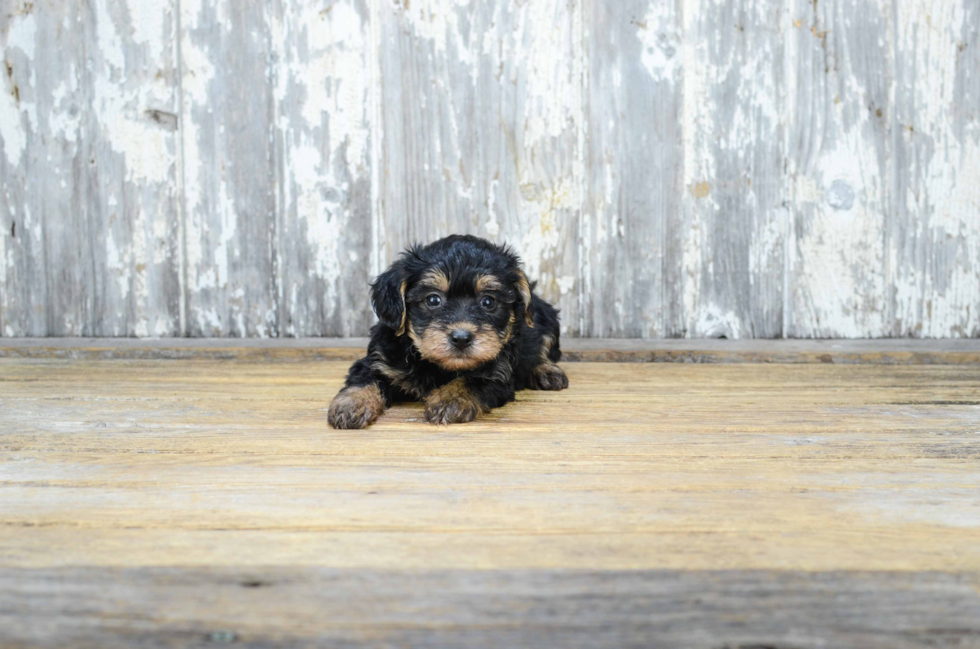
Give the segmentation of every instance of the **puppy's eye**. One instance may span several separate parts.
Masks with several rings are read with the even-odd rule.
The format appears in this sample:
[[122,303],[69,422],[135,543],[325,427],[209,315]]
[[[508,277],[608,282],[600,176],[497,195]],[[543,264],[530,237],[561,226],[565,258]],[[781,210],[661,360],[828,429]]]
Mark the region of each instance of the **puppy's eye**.
[[442,298],[437,295],[433,294],[426,297],[426,304],[430,307],[439,307],[442,303]]
[[481,306],[487,310],[491,309],[495,306],[496,302],[494,298],[489,296],[484,296],[481,301]]

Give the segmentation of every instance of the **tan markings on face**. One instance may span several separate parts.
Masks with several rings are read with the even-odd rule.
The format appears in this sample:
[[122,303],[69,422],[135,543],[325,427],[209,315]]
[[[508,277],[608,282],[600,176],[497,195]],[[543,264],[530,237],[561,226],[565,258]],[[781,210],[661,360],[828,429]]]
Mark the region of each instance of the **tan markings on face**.
[[534,327],[533,316],[531,306],[531,290],[527,279],[523,272],[518,271],[519,279],[516,285],[519,294],[524,305],[525,319],[527,326],[532,328]]
[[490,290],[493,291],[503,291],[505,287],[503,283],[495,276],[491,275],[479,275],[475,283],[475,289],[477,293]]
[[440,291],[444,293],[448,293],[450,286],[449,279],[444,272],[438,269],[432,269],[422,276],[420,283]]
[[441,424],[459,423],[471,421],[479,414],[487,411],[466,385],[464,379],[458,378],[434,390],[426,399],[426,407],[425,416],[430,423]]
[[[446,325],[432,324],[420,335],[409,324],[409,334],[422,357],[448,370],[457,371],[472,369],[495,358],[501,351],[503,343],[492,326],[486,325],[477,326],[471,323],[462,322]],[[461,329],[471,332],[474,338],[470,346],[462,351],[457,350],[450,341],[449,336],[456,329]]]
[[380,390],[375,383],[368,386],[347,388],[338,393],[331,403],[328,412],[328,421],[335,429],[356,429],[363,428],[371,424],[383,413],[385,406]]

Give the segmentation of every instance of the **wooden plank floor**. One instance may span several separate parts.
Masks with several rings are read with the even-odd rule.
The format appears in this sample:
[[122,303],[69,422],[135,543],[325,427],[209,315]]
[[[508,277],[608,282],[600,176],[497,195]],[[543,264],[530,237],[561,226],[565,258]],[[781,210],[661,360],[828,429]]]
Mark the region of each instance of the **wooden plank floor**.
[[565,364],[572,388],[560,393],[521,392],[516,402],[472,424],[438,428],[422,423],[420,405],[398,405],[366,431],[333,431],[325,423],[325,410],[349,363],[336,361],[95,360],[0,358],[0,646],[186,646],[234,643],[245,646],[604,647],[831,647],[980,646],[980,365]]
[[[980,364],[980,339],[873,339],[867,340],[719,339],[572,339],[560,341],[565,362],[665,362],[730,363],[931,364]],[[304,338],[294,339],[182,338],[141,339],[131,338],[0,338],[0,358],[56,358],[81,360],[127,359],[132,360],[183,359],[295,361],[355,360],[361,356],[368,342],[367,338]]]

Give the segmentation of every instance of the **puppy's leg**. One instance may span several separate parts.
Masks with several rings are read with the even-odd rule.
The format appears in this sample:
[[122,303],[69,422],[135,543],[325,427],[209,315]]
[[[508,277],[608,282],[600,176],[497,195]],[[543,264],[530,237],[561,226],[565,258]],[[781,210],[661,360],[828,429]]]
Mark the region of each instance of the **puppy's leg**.
[[425,417],[428,422],[435,424],[463,423],[473,421],[478,414],[485,412],[489,409],[484,405],[467,385],[464,378],[458,378],[432,391],[426,399]]
[[542,336],[539,352],[540,363],[532,369],[529,385],[531,389],[556,391],[566,389],[569,384],[568,379],[564,372],[555,362],[560,356],[560,352],[557,331]]
[[328,411],[328,420],[331,426],[337,429],[360,429],[372,424],[384,412],[385,406],[383,397],[377,384],[372,384],[364,386],[354,386],[345,388],[338,393],[332,401]]
[[328,410],[328,421],[334,429],[361,429],[373,423],[386,409],[386,401],[382,390],[383,384],[374,375],[370,368],[370,362],[367,357],[356,362],[350,370],[345,387],[334,398]]
[[536,366],[532,371],[532,378],[529,388],[540,390],[559,391],[567,388],[569,384],[568,378],[562,369],[558,365],[548,362]]
[[434,424],[464,423],[474,420],[477,415],[489,412],[492,408],[501,406],[514,398],[513,386],[503,382],[470,377],[466,378],[460,377],[443,386],[432,391],[426,399],[425,419]]

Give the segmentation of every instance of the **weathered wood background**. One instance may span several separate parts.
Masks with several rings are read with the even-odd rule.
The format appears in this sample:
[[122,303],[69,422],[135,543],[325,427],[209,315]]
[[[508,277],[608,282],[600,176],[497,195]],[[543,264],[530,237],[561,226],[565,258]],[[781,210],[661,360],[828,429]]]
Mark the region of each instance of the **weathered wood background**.
[[961,337],[980,334],[980,0],[267,0],[0,0],[0,227],[0,336],[258,336],[363,335],[372,321],[365,285],[405,244],[459,231],[513,243],[546,297],[561,304],[567,334],[588,336],[867,337],[890,336]]

